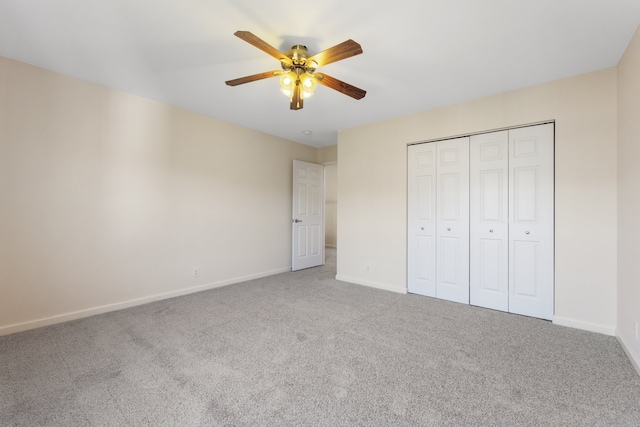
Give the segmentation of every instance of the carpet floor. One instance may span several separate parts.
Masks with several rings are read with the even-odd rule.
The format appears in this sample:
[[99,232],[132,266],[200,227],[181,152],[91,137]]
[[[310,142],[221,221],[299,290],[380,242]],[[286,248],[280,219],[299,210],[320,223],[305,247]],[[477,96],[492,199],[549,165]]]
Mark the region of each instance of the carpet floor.
[[413,295],[403,295],[335,281],[335,250],[328,250],[326,266],[282,274],[0,338],[0,426],[469,426],[640,426],[640,379],[615,338],[555,325],[550,322]]

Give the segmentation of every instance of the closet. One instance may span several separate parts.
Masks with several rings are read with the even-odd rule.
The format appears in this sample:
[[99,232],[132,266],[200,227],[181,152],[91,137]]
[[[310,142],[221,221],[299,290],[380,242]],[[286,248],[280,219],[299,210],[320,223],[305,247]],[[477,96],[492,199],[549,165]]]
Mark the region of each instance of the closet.
[[408,146],[408,292],[551,320],[553,313],[554,267],[553,225],[554,211],[554,125],[549,123]]

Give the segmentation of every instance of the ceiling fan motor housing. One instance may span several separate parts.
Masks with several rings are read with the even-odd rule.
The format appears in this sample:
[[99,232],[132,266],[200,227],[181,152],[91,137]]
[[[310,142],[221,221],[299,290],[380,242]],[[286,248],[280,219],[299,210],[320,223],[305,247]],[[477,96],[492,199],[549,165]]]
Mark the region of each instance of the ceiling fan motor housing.
[[304,66],[306,59],[307,47],[303,45],[294,45],[287,53],[287,55],[292,61],[294,65]]

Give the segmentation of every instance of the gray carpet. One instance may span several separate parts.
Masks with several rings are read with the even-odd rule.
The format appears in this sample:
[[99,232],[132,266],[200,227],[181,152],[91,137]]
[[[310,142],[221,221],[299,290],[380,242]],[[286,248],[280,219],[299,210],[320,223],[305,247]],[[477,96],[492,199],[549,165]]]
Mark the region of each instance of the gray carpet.
[[462,425],[555,426],[640,426],[640,380],[615,338],[557,326],[545,321],[422,297],[397,294],[335,281],[335,252],[329,249],[326,266],[279,275],[116,312],[0,338],[0,426],[110,426],[369,426]]

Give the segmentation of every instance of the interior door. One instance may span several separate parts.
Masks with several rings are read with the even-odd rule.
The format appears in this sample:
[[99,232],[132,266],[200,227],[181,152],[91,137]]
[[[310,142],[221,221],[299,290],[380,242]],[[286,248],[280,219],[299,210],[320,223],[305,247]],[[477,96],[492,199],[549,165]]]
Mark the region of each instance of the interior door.
[[437,216],[436,235],[437,241],[436,298],[469,304],[469,137],[464,137],[443,141],[438,141],[436,149],[437,169],[437,191],[436,202]]
[[547,124],[509,130],[510,175],[509,184],[510,221],[509,240],[509,311],[515,313],[551,320],[553,315],[554,275],[554,124]]
[[408,244],[407,286],[408,292],[432,297],[436,297],[436,176],[436,142],[409,146],[408,151]]
[[321,165],[295,160],[293,164],[293,198],[292,221],[292,270],[294,271],[324,264],[324,169]]
[[509,228],[508,205],[508,163],[509,159],[508,146],[509,138],[508,130],[471,136],[470,144],[470,304],[502,311],[508,311],[509,305],[509,276],[508,272],[509,252],[508,232]]

